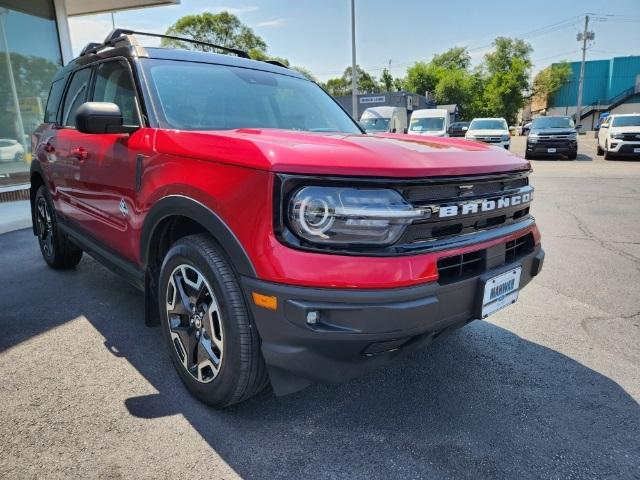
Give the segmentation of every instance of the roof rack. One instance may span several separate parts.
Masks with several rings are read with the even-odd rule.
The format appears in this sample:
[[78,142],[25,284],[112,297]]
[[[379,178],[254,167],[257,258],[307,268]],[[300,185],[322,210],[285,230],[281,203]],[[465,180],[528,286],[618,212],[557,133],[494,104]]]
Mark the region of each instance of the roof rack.
[[80,54],[82,56],[92,53],[96,53],[103,48],[110,46],[114,46],[123,41],[127,42],[126,35],[138,35],[169,39],[207,46],[234,54],[242,58],[250,58],[248,52],[235,48],[222,46],[187,38],[148,32],[144,32],[125,29],[114,29],[106,38],[102,44],[90,43],[84,47]]

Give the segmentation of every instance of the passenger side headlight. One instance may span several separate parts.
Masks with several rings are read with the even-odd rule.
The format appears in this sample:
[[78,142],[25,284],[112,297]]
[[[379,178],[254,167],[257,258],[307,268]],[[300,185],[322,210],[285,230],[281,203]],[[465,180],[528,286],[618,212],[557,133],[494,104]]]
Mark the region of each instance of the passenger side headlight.
[[577,138],[577,132],[574,132],[569,135],[569,139],[574,140],[578,139]]
[[378,188],[349,188],[309,186],[298,189],[292,196],[288,204],[287,215],[289,227],[301,239],[317,244],[331,245],[348,244],[374,245],[379,246],[393,244],[399,239],[408,224],[418,218],[427,218],[430,212],[414,208],[395,190]]

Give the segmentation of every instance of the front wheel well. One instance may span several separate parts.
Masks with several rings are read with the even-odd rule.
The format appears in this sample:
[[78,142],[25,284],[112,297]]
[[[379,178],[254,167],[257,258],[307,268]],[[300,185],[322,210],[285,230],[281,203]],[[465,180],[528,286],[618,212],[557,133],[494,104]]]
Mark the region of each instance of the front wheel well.
[[209,233],[205,227],[196,221],[188,217],[179,215],[173,215],[164,219],[155,227],[149,242],[147,253],[147,268],[154,273],[158,271],[167,252],[174,243],[181,238],[187,236],[200,233]]

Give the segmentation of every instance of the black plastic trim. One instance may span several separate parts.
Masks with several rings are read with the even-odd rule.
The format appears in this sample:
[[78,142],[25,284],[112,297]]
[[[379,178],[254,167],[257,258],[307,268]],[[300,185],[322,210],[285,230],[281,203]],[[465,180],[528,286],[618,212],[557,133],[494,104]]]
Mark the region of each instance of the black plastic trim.
[[146,267],[148,262],[150,243],[156,228],[165,217],[178,216],[186,217],[202,225],[220,244],[229,257],[237,271],[242,275],[256,276],[255,270],[245,250],[233,232],[216,213],[201,203],[189,197],[178,195],[170,195],[159,200],[146,215],[142,231],[140,245],[140,256],[142,263]]
[[84,251],[93,257],[103,265],[124,278],[135,287],[143,291],[145,286],[145,277],[144,272],[139,266],[123,257],[106,246],[79,227],[61,216],[57,216],[58,228],[66,235],[77,245]]

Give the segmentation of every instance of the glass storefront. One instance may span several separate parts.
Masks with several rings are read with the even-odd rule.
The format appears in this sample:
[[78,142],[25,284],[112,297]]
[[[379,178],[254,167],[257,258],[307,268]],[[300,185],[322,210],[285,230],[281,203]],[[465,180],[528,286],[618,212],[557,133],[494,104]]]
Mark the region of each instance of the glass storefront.
[[31,157],[31,133],[42,121],[51,79],[62,64],[60,47],[55,19],[53,0],[0,0],[0,187],[13,184],[28,183]]

